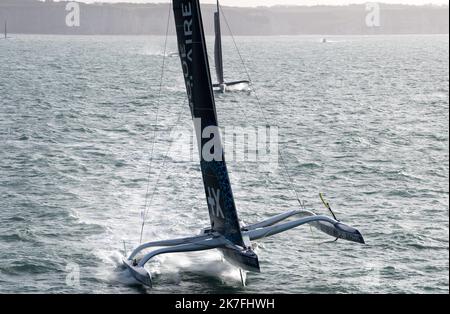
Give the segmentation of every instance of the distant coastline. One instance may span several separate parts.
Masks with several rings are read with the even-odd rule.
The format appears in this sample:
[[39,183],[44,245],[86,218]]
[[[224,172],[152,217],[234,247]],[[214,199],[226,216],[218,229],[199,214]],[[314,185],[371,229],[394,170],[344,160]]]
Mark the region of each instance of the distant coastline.
[[[378,22],[371,26],[366,17],[372,12],[364,5],[332,6],[283,6],[248,8],[224,7],[224,11],[235,35],[261,35],[362,35],[413,34],[448,34],[449,26],[449,6],[421,6],[380,4]],[[43,2],[35,0],[1,0],[0,5],[0,26],[7,20],[9,33],[31,34],[94,35],[165,35],[168,10],[168,4],[130,4],[126,3],[108,4],[91,4],[79,3],[79,26],[68,26],[66,20],[68,13],[67,2],[54,2],[50,0]],[[203,5],[203,16],[207,34],[212,34],[214,5]],[[170,33],[175,34],[172,26]]]

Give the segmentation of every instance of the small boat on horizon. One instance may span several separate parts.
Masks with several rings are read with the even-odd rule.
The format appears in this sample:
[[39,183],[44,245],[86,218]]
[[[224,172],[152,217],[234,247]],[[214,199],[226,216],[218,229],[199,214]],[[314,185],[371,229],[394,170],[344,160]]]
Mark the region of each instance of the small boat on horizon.
[[4,29],[4,39],[7,39],[8,38],[7,27],[7,20],[5,20]]

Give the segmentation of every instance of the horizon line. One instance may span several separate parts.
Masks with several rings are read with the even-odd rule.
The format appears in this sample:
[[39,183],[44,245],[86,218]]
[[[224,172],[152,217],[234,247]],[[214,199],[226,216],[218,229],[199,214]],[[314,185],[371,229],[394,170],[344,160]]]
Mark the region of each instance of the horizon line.
[[[381,1],[370,1],[368,0],[363,3],[332,4],[286,4],[264,5],[257,5],[253,6],[245,5],[220,5],[224,7],[235,8],[265,8],[288,7],[342,7],[360,5],[365,5],[369,3],[375,2],[380,5],[395,6],[403,6],[428,7],[432,6],[439,7],[449,7],[449,3],[432,3],[432,2],[420,4],[410,3],[388,3]],[[54,2],[76,2],[91,5],[116,4],[121,4],[142,5],[146,4],[161,5],[166,5],[173,1],[171,0],[155,2],[149,0],[145,0],[141,2],[131,0],[115,1],[112,2],[108,0],[103,1],[93,0],[50,0]],[[214,5],[216,4],[210,3],[205,3],[202,5]],[[48,0],[35,0],[41,2],[45,2],[50,1]]]

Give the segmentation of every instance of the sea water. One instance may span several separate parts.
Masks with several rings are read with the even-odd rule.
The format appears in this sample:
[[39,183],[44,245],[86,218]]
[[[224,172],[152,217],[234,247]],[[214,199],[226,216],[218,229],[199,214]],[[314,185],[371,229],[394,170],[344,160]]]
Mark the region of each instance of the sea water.
[[[318,197],[318,192],[324,192],[339,219],[359,229],[366,239],[366,246],[332,239],[306,226],[260,241],[256,249],[261,263],[261,274],[248,273],[247,287],[242,287],[238,270],[223,262],[218,251],[161,256],[147,266],[154,276],[154,289],[142,288],[121,266],[121,258],[139,243],[143,211],[147,194],[148,213],[142,239],[148,241],[194,235],[210,224],[198,161],[181,153],[167,154],[180,144],[179,135],[192,126],[179,57],[166,57],[176,49],[176,39],[171,36],[165,53],[163,37],[117,37],[35,36],[16,35],[0,43],[0,293],[381,293],[449,293],[449,36],[403,36],[333,37],[324,45],[318,37],[238,37],[237,41],[243,60],[239,57],[230,38],[224,38],[225,77],[229,80],[247,79],[246,67],[253,82],[251,89],[215,95],[221,127],[239,127],[250,130],[268,126],[277,131],[278,162],[266,163],[230,158],[228,164],[238,212],[243,223],[253,223],[286,211],[299,209],[296,193],[306,207],[322,214],[329,214]],[[213,38],[208,38],[208,47],[212,52]]]

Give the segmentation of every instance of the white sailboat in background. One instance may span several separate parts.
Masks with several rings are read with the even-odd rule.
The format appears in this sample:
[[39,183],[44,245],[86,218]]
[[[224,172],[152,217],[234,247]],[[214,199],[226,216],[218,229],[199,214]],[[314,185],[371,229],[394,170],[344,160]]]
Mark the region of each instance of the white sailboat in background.
[[236,86],[242,84],[247,84],[251,83],[247,80],[236,81],[230,82],[225,82],[224,75],[223,55],[222,48],[221,22],[220,16],[221,14],[221,8],[218,0],[217,1],[217,10],[214,14],[214,22],[215,38],[214,57],[216,72],[217,79],[217,83],[212,86],[215,88],[219,88],[220,92],[224,93],[227,89],[227,87],[231,87]]

